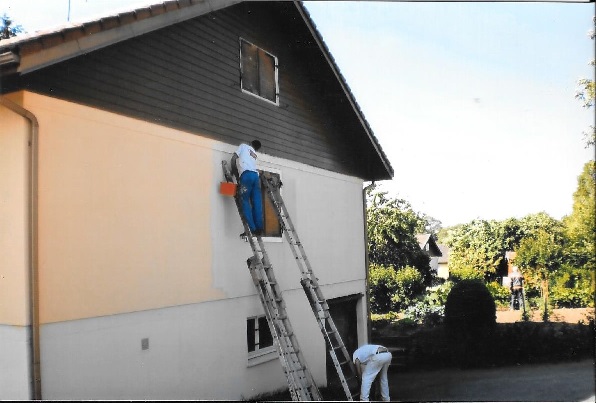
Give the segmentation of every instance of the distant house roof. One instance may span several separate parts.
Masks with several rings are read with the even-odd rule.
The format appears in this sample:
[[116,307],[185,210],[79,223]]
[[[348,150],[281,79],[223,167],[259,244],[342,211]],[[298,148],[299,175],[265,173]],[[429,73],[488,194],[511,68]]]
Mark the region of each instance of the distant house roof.
[[431,234],[417,234],[416,237],[421,249],[429,254],[430,257],[439,257],[443,255],[437,244],[433,235]]
[[[117,12],[109,15],[78,23],[69,23],[47,30],[38,31],[32,34],[21,35],[0,41],[0,95],[15,89],[19,76],[134,37],[240,3],[240,0],[220,0],[216,1],[194,0],[169,0],[131,10]],[[298,1],[293,1],[308,29],[311,33],[338,81],[343,92],[364,130],[380,164],[367,180],[377,180],[392,179],[394,172],[387,156],[380,146],[351,91],[305,7]]]
[[448,262],[450,250],[448,246],[443,244],[437,244],[441,252],[441,257],[439,257],[438,262],[440,264],[447,264]]

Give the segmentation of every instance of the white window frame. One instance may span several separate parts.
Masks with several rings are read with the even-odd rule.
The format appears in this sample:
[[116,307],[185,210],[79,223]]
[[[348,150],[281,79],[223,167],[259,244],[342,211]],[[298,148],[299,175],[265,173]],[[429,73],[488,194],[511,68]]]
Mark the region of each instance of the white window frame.
[[[276,56],[262,48],[251,42],[241,37],[239,39],[239,48],[240,80],[240,87],[243,93],[248,94],[255,97],[259,99],[274,105],[279,106],[279,83],[278,78],[279,66],[278,59]],[[252,92],[244,89],[242,79],[243,81],[244,72],[242,62],[242,42],[245,42],[251,45],[256,47],[274,59],[274,63],[275,97],[275,101],[266,98]]]
[[248,351],[248,346],[247,344],[248,358],[248,367],[254,366],[266,362],[271,361],[277,358],[277,354],[274,336],[272,334],[271,336],[273,343],[271,346],[267,346],[263,348],[257,348],[258,344],[259,332],[258,323],[260,318],[265,318],[265,321],[270,332],[270,330],[265,315],[260,315],[247,318],[247,322],[250,320],[254,321],[255,337],[255,351]]

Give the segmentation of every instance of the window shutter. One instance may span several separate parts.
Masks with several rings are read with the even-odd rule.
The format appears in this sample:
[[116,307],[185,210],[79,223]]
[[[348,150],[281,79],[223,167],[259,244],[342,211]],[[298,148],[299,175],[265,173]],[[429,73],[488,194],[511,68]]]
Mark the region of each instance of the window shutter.
[[241,81],[243,90],[258,94],[259,90],[259,73],[258,48],[252,44],[242,41],[242,47],[241,51],[242,59],[242,77]]
[[271,100],[272,102],[276,102],[276,93],[275,70],[275,59],[263,51],[263,50],[258,49],[259,61],[259,71],[260,95],[264,98]]

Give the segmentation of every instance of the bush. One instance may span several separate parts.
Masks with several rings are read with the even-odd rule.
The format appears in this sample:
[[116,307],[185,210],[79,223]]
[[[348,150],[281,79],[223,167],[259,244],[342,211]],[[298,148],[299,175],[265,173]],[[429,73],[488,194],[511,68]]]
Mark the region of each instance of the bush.
[[565,266],[561,270],[559,275],[554,282],[555,283],[551,288],[549,297],[554,306],[558,308],[569,308],[594,307],[594,301],[592,277],[592,273],[588,270]]
[[455,284],[448,295],[445,307],[445,322],[447,329],[456,333],[469,332],[486,328],[494,327],[496,323],[496,310],[495,303],[489,291],[482,281],[473,279],[475,280],[463,280]]
[[387,313],[391,311],[399,311],[404,309],[411,305],[415,300],[425,289],[422,276],[418,270],[410,266],[397,270],[390,266],[384,266],[373,264],[370,270],[370,292],[371,312],[379,314]]
[[440,305],[432,305],[425,301],[420,301],[414,305],[407,308],[404,314],[405,318],[409,319],[418,324],[430,326],[435,326],[440,324],[443,322],[444,312],[444,307]]
[[[499,324],[481,341],[489,348],[475,349],[473,357],[463,357],[453,354],[454,344],[449,333],[442,327],[422,327],[411,337],[408,361],[410,367],[418,369],[435,369],[449,367],[460,367],[473,366],[487,368],[497,366],[507,366],[519,364],[551,363],[590,358],[594,358],[594,320],[587,324],[572,324],[556,322],[543,323],[539,322],[522,322]],[[460,353],[470,346],[466,344],[460,347],[455,347]]]
[[473,367],[482,366],[484,357],[490,352],[491,346],[486,341],[492,337],[496,322],[496,309],[494,301],[489,291],[481,280],[471,279],[473,280],[463,280],[455,284],[448,296],[445,308],[445,329],[448,336],[453,362],[462,367]]
[[567,288],[558,287],[552,289],[550,295],[551,301],[556,308],[569,308],[592,307],[594,303],[593,295],[589,289]]
[[496,305],[499,307],[509,307],[510,303],[511,296],[511,292],[508,287],[502,285],[495,281],[486,284],[486,286],[494,300]]
[[465,280],[482,280],[484,277],[484,273],[481,271],[469,266],[464,266],[460,267],[449,267],[449,278],[453,281],[457,282]]
[[371,264],[369,275],[371,312],[380,314],[389,312],[393,310],[392,296],[397,292],[397,274],[391,265],[387,267],[381,265]]
[[396,292],[392,297],[393,308],[397,311],[401,311],[414,303],[417,296],[421,295],[425,289],[421,273],[417,269],[407,266],[405,268],[399,269],[396,273],[397,288]]
[[429,290],[431,292],[424,298],[429,301],[431,305],[445,306],[446,301],[448,296],[454,284],[452,281],[447,281],[439,286]]

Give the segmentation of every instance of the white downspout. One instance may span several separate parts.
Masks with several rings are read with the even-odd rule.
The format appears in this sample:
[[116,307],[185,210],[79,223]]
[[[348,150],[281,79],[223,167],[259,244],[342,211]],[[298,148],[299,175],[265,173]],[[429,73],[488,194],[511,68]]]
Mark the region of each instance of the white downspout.
[[39,296],[38,273],[38,232],[37,228],[38,216],[38,195],[37,191],[38,169],[38,142],[39,124],[35,115],[17,104],[0,95],[0,104],[28,120],[31,124],[29,143],[30,150],[28,206],[29,212],[28,232],[29,266],[30,278],[29,291],[30,307],[29,311],[31,327],[31,341],[30,345],[31,359],[31,366],[30,370],[31,382],[31,387],[30,392],[33,400],[41,400],[40,344],[39,335]]
[[365,299],[367,318],[367,338],[366,343],[370,343],[371,338],[372,334],[371,323],[370,297],[369,276],[369,258],[367,222],[367,203],[366,194],[368,190],[376,184],[372,181],[369,185],[365,186],[362,190],[363,210],[363,221],[365,249],[365,271],[366,269],[365,278]]

